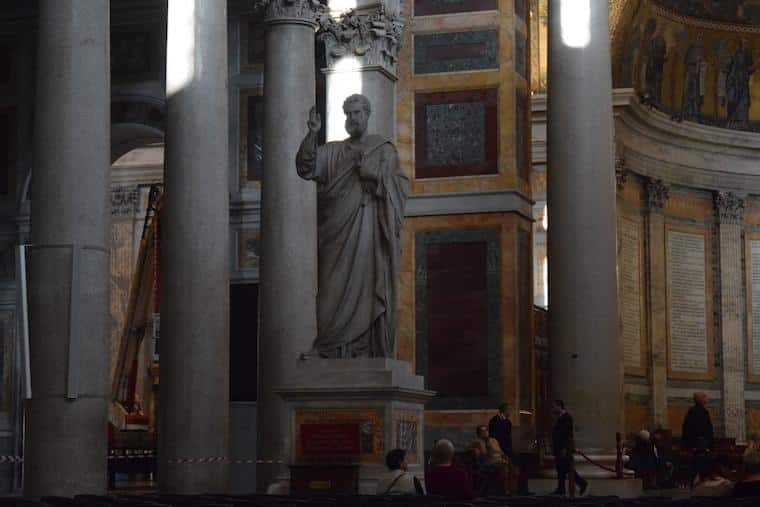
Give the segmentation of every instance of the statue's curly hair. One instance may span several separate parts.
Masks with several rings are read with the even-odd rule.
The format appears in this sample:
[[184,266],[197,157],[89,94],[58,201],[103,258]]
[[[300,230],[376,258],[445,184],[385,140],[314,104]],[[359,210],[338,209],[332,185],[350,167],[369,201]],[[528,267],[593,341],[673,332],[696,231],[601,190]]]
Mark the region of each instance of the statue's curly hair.
[[368,116],[371,114],[371,104],[369,100],[366,96],[359,94],[353,94],[346,98],[342,106],[345,113],[345,111],[347,106],[351,104],[357,103],[361,104],[362,108],[364,109]]

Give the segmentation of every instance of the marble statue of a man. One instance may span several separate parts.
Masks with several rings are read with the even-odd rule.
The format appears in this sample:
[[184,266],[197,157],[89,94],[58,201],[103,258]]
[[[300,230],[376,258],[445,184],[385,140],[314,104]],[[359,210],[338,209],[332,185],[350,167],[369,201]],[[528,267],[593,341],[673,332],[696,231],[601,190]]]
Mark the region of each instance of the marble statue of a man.
[[317,181],[318,189],[318,259],[317,334],[312,353],[330,358],[373,357],[390,357],[394,355],[397,287],[400,252],[400,232],[409,184],[401,169],[396,149],[390,140],[366,132],[371,108],[369,100],[361,95],[352,95],[345,100],[343,107],[346,117],[345,126],[350,138],[317,146],[317,135],[321,127],[321,116],[312,108],[307,122],[308,132],[301,144],[296,160],[297,173],[304,179]]

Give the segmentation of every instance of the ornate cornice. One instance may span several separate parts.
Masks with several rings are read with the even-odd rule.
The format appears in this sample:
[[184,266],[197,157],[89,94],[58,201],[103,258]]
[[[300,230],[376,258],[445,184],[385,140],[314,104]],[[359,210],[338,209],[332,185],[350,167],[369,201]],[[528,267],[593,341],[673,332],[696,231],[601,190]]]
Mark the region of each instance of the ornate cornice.
[[319,22],[319,18],[326,15],[327,9],[325,5],[316,0],[253,0],[254,9],[258,11],[263,11],[265,23],[272,24],[284,23],[289,24],[304,24],[316,27]]
[[356,68],[379,67],[396,77],[398,57],[404,23],[401,17],[394,13],[388,13],[382,3],[373,13],[360,14],[352,9],[342,14],[337,20],[331,16],[325,15],[319,18],[320,31],[318,37],[325,44],[328,69],[334,69],[336,63],[347,57],[355,57],[357,61]]
[[661,210],[665,205],[669,197],[670,186],[661,179],[647,179],[647,190],[648,202],[650,210]]
[[743,218],[745,202],[744,198],[732,192],[721,192],[715,192],[714,199],[715,210],[721,224],[737,224],[742,222]]
[[139,199],[139,188],[136,186],[119,186],[111,189],[111,215],[117,217],[128,217],[133,215],[137,210]]

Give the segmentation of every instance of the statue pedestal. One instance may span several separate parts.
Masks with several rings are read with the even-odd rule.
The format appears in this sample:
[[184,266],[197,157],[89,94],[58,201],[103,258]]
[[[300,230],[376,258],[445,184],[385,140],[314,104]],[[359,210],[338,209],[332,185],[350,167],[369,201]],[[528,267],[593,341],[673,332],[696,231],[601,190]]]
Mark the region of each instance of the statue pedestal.
[[[401,448],[406,449],[409,471],[422,479],[424,474],[423,457],[424,404],[436,394],[425,389],[423,377],[414,374],[408,362],[385,358],[359,358],[355,359],[311,359],[298,362],[289,385],[276,388],[275,392],[286,401],[292,446],[290,459],[292,465],[327,465],[339,463],[350,463],[358,465],[358,494],[374,494],[378,478],[386,470],[385,455],[390,449]],[[331,490],[330,481],[315,479],[310,486],[316,489]],[[290,484],[290,476],[279,476],[274,490],[281,490],[285,484]]]

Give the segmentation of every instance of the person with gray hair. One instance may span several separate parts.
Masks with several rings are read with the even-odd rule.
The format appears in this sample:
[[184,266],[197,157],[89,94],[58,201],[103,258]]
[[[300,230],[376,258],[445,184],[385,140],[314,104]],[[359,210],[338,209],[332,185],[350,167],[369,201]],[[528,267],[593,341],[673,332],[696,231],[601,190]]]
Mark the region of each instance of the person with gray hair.
[[363,95],[351,95],[344,101],[345,127],[349,137],[345,140],[318,146],[317,139],[321,124],[320,115],[312,108],[307,122],[308,132],[302,142],[296,158],[296,169],[300,177],[317,183],[318,266],[317,333],[311,351],[305,351],[304,357],[315,356],[326,358],[394,357],[398,275],[400,263],[400,232],[409,183],[401,168],[396,148],[387,138],[366,133],[372,105]]
[[447,439],[440,439],[436,443],[432,451],[431,463],[425,475],[427,494],[441,496],[448,500],[467,500],[475,498],[472,478],[467,471],[453,464],[455,451],[453,443]]

